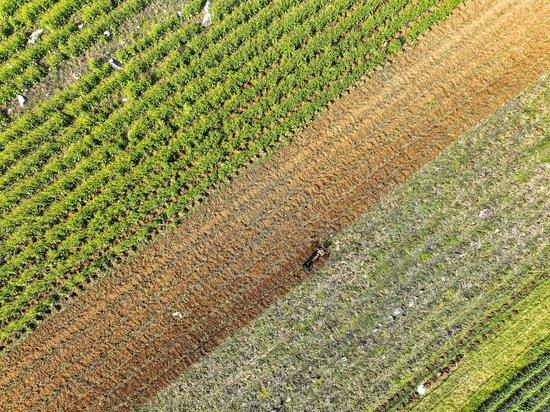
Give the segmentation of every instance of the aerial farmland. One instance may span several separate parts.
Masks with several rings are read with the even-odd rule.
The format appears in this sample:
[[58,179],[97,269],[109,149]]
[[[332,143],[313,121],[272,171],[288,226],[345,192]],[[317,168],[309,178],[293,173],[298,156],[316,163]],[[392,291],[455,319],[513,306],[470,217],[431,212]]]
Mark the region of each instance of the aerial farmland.
[[543,0],[178,0],[0,0],[0,410],[5,411],[409,411],[546,411],[550,406],[550,110],[550,4]]

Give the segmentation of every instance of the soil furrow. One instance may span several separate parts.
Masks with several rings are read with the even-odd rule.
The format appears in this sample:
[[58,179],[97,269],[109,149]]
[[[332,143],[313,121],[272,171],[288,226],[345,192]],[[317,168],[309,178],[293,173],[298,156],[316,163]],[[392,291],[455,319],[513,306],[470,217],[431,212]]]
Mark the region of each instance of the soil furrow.
[[[434,156],[461,133],[548,70],[548,37],[541,26],[528,27],[547,8],[540,0],[517,2],[503,1],[491,2],[471,0],[440,27],[422,38],[419,44],[332,106],[292,144],[221,192],[173,233],[151,246],[150,250],[100,284],[38,330],[0,362],[3,371],[1,405],[13,410],[40,406],[39,410],[64,409],[113,409],[127,398],[129,406],[142,401],[211,349],[218,341],[257,315],[266,306],[304,277],[300,264],[311,251],[311,240],[327,238]],[[419,65],[432,47],[441,52],[429,65]],[[472,31],[462,35],[468,46],[455,48],[456,38],[466,26]],[[419,95],[418,104],[404,110],[403,98]],[[477,28],[491,20],[496,22],[503,22],[482,31]],[[185,312],[184,319],[173,319],[172,311]],[[372,104],[382,95],[387,99],[380,107]],[[21,373],[21,368],[38,360],[42,361]],[[439,84],[434,90],[426,90],[430,82]],[[478,23],[460,26],[465,20]],[[458,70],[447,70],[458,62]]]

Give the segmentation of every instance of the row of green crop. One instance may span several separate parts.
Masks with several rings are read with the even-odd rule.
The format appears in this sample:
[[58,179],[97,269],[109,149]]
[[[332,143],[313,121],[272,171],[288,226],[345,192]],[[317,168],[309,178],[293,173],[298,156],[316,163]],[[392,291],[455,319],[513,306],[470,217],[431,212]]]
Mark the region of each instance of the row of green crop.
[[[106,125],[102,123],[106,117],[95,114],[91,117],[89,111],[85,111],[75,122],[74,128],[63,131],[64,135],[59,137],[53,144],[44,145],[44,149],[32,154],[40,157],[40,164],[51,155],[56,154],[59,150],[63,149],[65,153],[65,159],[57,159],[47,164],[45,169],[36,174],[28,172],[32,169],[36,170],[37,163],[22,162],[18,167],[7,172],[4,179],[0,179],[4,188],[17,177],[27,176],[18,181],[16,187],[8,193],[7,191],[0,201],[0,209],[6,210],[14,205],[4,203],[8,198],[13,202],[25,198],[16,192],[26,191],[35,193],[35,189],[46,179],[50,180],[61,171],[66,172],[61,162],[65,162],[70,167],[72,162],[68,159],[72,156],[71,151],[81,144],[80,137],[83,133],[95,135],[95,140],[110,140],[112,130],[120,134],[120,130],[113,128],[107,129]],[[200,50],[201,39],[195,39],[187,45],[185,50],[181,51],[178,50],[151,75],[161,81],[145,92],[150,95],[157,93],[155,98],[159,101],[167,97],[172,90],[176,86],[170,83],[169,76],[163,76],[162,73],[172,73],[175,69],[182,70],[187,70],[187,68],[180,68],[182,64],[192,58],[197,54],[200,56],[210,52],[214,48],[220,48],[214,45],[223,34],[223,30],[212,31],[213,35],[208,36],[214,46],[205,48],[204,52]],[[140,105],[144,107],[151,106],[150,102],[144,101],[147,96],[140,96],[140,99],[134,99],[110,114],[108,121],[118,119],[126,124],[139,117],[140,112],[134,109]],[[240,14],[234,13],[240,19],[253,13],[253,9],[247,5],[250,11],[243,10]],[[150,82],[144,82],[145,77],[138,77],[141,89],[151,86]],[[137,84],[132,80],[126,80],[126,86]],[[205,69],[196,64],[195,71],[199,71]],[[125,78],[121,78],[117,83],[122,86]],[[91,129],[92,125],[100,124],[95,129]],[[76,105],[82,110],[82,102]],[[64,147],[68,143],[74,143],[69,147]],[[85,123],[86,129],[79,127]],[[78,158],[82,155],[78,153],[74,155]],[[163,96],[157,90],[164,92]],[[95,97],[99,94],[94,91]],[[33,186],[28,187],[27,183]]]
[[[131,180],[128,175],[130,171],[134,173],[146,167],[158,167],[149,157],[154,153],[157,158],[157,163],[160,156],[159,147],[164,141],[172,136],[172,129],[163,125],[162,133],[157,137],[152,134],[159,119],[169,118],[177,106],[171,99],[155,109],[149,116],[143,118],[148,122],[139,135],[134,136],[136,140],[129,148],[133,150],[118,150],[118,158],[109,158],[102,162],[95,160],[90,161],[89,165],[98,169],[99,177],[92,175],[86,180],[93,186],[87,190],[89,202],[81,211],[71,216],[69,222],[75,225],[71,229],[67,230],[61,225],[55,228],[54,245],[65,238],[64,234],[72,233],[84,228],[95,213],[105,209],[105,204],[101,205],[99,201],[107,202],[116,200],[118,196],[112,193],[105,197],[107,179],[117,177],[120,186],[125,187]],[[253,47],[261,42],[267,44],[268,37],[261,36],[251,37],[252,33],[257,32],[257,26],[252,24],[247,27],[241,26],[239,37],[247,40],[247,47],[239,47],[236,53],[216,66],[213,61],[211,71],[223,73],[220,69],[231,66],[238,67],[238,63],[246,61],[253,55],[257,54],[257,50]],[[213,101],[222,104],[233,92],[237,90],[242,83],[236,85],[222,88],[223,95],[216,97],[216,89],[211,89],[207,95],[201,97],[202,104],[197,102],[193,108],[207,114]],[[306,19],[308,15],[316,10],[316,3],[304,3],[301,13],[294,13],[292,17],[280,22],[276,29],[269,29],[270,36],[277,36],[289,30],[295,22]],[[56,214],[63,213],[68,207],[69,202],[77,201],[82,194],[82,185],[61,201],[55,204],[53,209]],[[267,22],[272,20],[263,18],[288,11],[289,0],[284,0],[278,3],[281,7],[265,7],[264,12],[256,14],[257,18]],[[196,87],[195,83],[189,83],[174,97],[178,97],[185,101],[191,88]],[[250,61],[247,65],[250,78],[258,71]],[[47,251],[52,246],[51,242],[43,245],[43,251]],[[19,268],[12,266],[9,261],[5,268],[15,270]],[[102,189],[102,196],[94,197],[97,189]],[[22,263],[27,261],[28,256],[20,255]],[[212,116],[204,117],[200,120],[211,121]],[[201,133],[193,133],[197,140],[201,138]],[[269,26],[262,29],[266,35]],[[231,41],[231,36],[226,36],[227,41]],[[118,195],[125,194],[122,188]],[[237,77],[230,80],[238,81]],[[204,90],[208,89],[203,84]]]
[[[305,72],[303,79],[295,74],[274,88],[271,94],[273,100],[264,100],[264,110],[269,109],[262,123],[256,120],[246,125],[246,133],[241,130],[235,139],[220,145],[223,135],[214,124],[205,124],[197,130],[199,137],[209,130],[209,146],[193,148],[201,157],[190,162],[189,158],[181,157],[171,166],[166,161],[189,148],[188,140],[176,140],[175,149],[164,154],[166,160],[155,165],[159,179],[151,183],[146,175],[140,195],[127,196],[127,204],[120,202],[104,214],[96,214],[90,222],[91,228],[103,221],[101,236],[90,237],[90,232],[83,234],[73,233],[62,242],[65,259],[59,259],[59,255],[51,254],[60,263],[49,272],[47,278],[28,288],[27,297],[34,296],[47,286],[66,274],[68,270],[122,235],[151,211],[153,211],[187,186],[192,188],[184,196],[177,198],[163,211],[129,237],[114,246],[110,251],[117,253],[140,242],[162,223],[177,214],[187,202],[203,193],[209,186],[231,173],[261,148],[271,145],[296,126],[306,121],[324,104],[350,85],[362,73],[384,57],[386,51],[376,54],[377,48],[389,37],[433,3],[425,1],[410,7],[411,13],[405,13],[383,25],[370,41],[356,39],[357,44],[334,45],[332,51],[324,47],[317,68],[322,74],[318,76],[303,70],[306,66],[296,65],[297,73]],[[27,322],[32,321],[33,316],[55,298],[50,296],[5,329],[4,333],[19,329]],[[103,258],[90,265],[88,269],[69,279],[60,291],[65,292],[83,280],[88,273],[107,262],[111,254],[106,254]],[[343,79],[337,80],[340,73],[345,72],[359,59],[369,53],[373,53],[371,64],[361,65],[359,70],[346,73]],[[316,100],[308,102],[314,91],[323,89],[328,83],[334,92],[316,95]],[[371,22],[375,27],[388,19],[378,10]],[[382,10],[391,15],[397,10],[390,7],[402,7],[404,2],[385,6]],[[286,55],[289,62],[293,60],[303,62],[295,49]],[[276,89],[284,84],[291,85],[286,98],[281,99],[284,88]],[[174,170],[190,165],[194,166],[174,177]],[[338,65],[333,65],[337,50],[343,57]],[[132,210],[132,203],[143,202],[138,210]],[[281,123],[277,120],[290,112],[291,116]],[[304,103],[300,110],[290,111],[300,102]],[[203,177],[201,181],[190,185],[194,177]],[[168,134],[170,130],[160,129],[157,133]],[[260,106],[252,106],[251,115]],[[34,274],[39,274],[43,267],[51,267],[46,264]],[[162,186],[165,181],[171,182],[167,187]],[[303,83],[302,93],[296,93]],[[218,162],[227,157],[225,164]],[[85,238],[87,242],[77,246]],[[146,192],[155,196],[146,197]],[[259,133],[262,137],[254,140]],[[78,252],[71,254],[75,247]],[[62,251],[60,246],[55,252]],[[159,185],[164,191],[158,191]],[[290,78],[297,79],[293,83]]]
[[[187,67],[182,68],[160,85],[148,89],[136,104],[146,105],[148,115],[143,115],[134,126],[125,133],[121,132],[121,121],[117,117],[111,123],[112,117],[84,139],[77,140],[74,146],[76,153],[73,157],[67,149],[62,160],[69,159],[71,164],[77,166],[69,173],[65,170],[60,179],[48,187],[48,191],[42,193],[44,197],[34,196],[11,212],[3,221],[1,230],[4,235],[9,230],[16,230],[13,235],[2,245],[5,249],[11,247],[9,240],[20,234],[19,239],[28,243],[29,237],[38,232],[39,225],[25,224],[25,233],[22,228],[12,224],[14,218],[21,223],[25,216],[41,214],[42,210],[35,209],[53,205],[40,217],[41,221],[48,223],[66,211],[72,211],[74,207],[79,207],[79,199],[65,197],[63,202],[52,204],[52,200],[57,196],[62,196],[68,184],[75,184],[83,179],[94,184],[86,190],[87,195],[85,200],[91,198],[98,188],[104,186],[102,180],[119,174],[110,172],[120,163],[125,167],[127,160],[117,161],[114,157],[115,153],[120,155],[129,156],[129,151],[124,147],[135,148],[138,142],[142,141],[144,133],[152,128],[161,119],[167,118],[179,107],[187,103],[193,90],[200,86],[204,90],[208,90],[208,83],[204,81],[197,85],[204,77],[194,82],[189,81],[194,71],[205,70],[209,73],[215,73],[220,80],[224,75],[222,69],[243,60],[244,54],[261,41],[267,43],[267,38],[251,38],[251,34],[258,30],[257,23],[265,15],[257,13],[247,26],[241,25],[239,32],[232,35],[226,35],[223,40],[217,43],[208,55],[194,61]],[[266,15],[265,24],[288,8],[289,0],[285,0],[279,3],[280,7],[270,7],[264,9]],[[248,47],[235,47],[236,52],[231,55],[231,59],[226,59],[218,66],[218,58],[224,58],[234,49],[226,46],[238,46],[246,39]],[[83,158],[84,151],[88,149],[99,140],[103,143],[90,156]],[[136,107],[124,106],[126,116],[131,116]],[[195,109],[202,108],[201,113],[207,113],[211,108],[205,105],[199,106],[195,105]],[[104,177],[97,180],[92,172],[102,173]],[[84,190],[77,190],[72,193],[83,194]],[[127,139],[122,145],[118,139]],[[254,9],[250,9],[249,13],[254,14]],[[273,34],[282,32],[275,30]],[[51,228],[50,223],[45,229]],[[214,77],[210,75],[208,81]],[[128,118],[120,116],[122,120]],[[177,82],[171,81],[174,77]],[[23,209],[27,204],[29,208]],[[83,147],[84,150],[76,151]]]
[[87,16],[91,12],[96,16],[109,10],[115,4],[120,1],[102,0],[104,1],[78,0],[31,0],[10,15],[7,20],[13,29],[39,27],[51,30],[56,30],[65,23],[74,11],[78,10],[85,5],[80,14],[83,21],[91,21]]
[[46,31],[35,44],[27,45],[21,50],[11,50],[9,59],[3,63],[0,69],[0,104],[5,102],[12,98],[22,90],[31,86],[43,77],[49,70],[57,68],[66,58],[79,56],[101,37],[104,30],[111,29],[119,25],[130,16],[140,11],[148,4],[150,0],[120,0],[120,4],[113,3],[114,7],[109,9],[79,30],[75,22],[69,22],[55,30]]
[[[122,71],[114,71],[106,64],[100,66],[94,65],[90,67],[91,71],[79,81],[58,93],[47,101],[20,117],[7,129],[0,134],[0,146],[3,150],[0,154],[0,170],[5,173],[9,166],[42,142],[53,136],[57,130],[45,131],[45,138],[36,141],[25,137],[26,133],[39,127],[52,116],[61,113],[71,120],[75,117],[82,115],[83,111],[90,112],[96,106],[107,99],[130,80],[159,62],[171,51],[180,47],[180,43],[185,43],[190,37],[198,32],[196,25],[187,25],[179,30],[175,30],[179,21],[177,18],[171,18],[154,26],[149,32],[144,34],[136,44],[123,50],[117,54],[117,58],[125,63]],[[201,2],[196,0],[188,4],[187,11],[197,10]],[[7,184],[3,179],[0,187],[5,188]],[[220,7],[219,14],[225,11]]]
[[550,353],[542,353],[540,358],[523,369],[506,384],[493,394],[479,406],[479,411],[516,410],[519,406],[519,409],[531,410],[537,404],[542,393],[550,384]]
[[[79,143],[82,136],[91,133],[110,139],[109,133],[100,133],[108,129],[103,124],[107,117],[113,118],[117,116],[127,122],[139,116],[139,111],[132,111],[135,106],[142,103],[143,98],[136,98],[154,83],[167,84],[164,73],[170,73],[176,69],[180,69],[186,62],[197,54],[202,54],[200,40],[197,36],[197,25],[186,25],[185,27],[166,37],[149,49],[138,55],[124,66],[124,70],[106,79],[84,96],[76,97],[67,103],[61,112],[50,116],[46,122],[53,122],[52,117],[70,117],[73,128],[63,129],[63,124],[57,122],[47,127],[40,125],[31,133],[22,136],[17,141],[11,140],[16,134],[12,133],[3,153],[0,157],[0,165],[5,169],[11,164],[21,159],[21,161],[5,171],[0,181],[0,186],[5,191],[0,198],[0,211],[4,212],[25,197],[22,192],[33,193],[45,180],[51,180],[58,172],[66,170],[59,164],[63,161],[67,164],[73,163],[69,159],[71,147]],[[120,102],[98,112],[93,109],[104,100]],[[120,97],[109,98],[122,91],[133,96],[127,104],[122,105]],[[215,43],[225,32],[216,29],[208,39]],[[63,149],[66,158],[56,162],[47,162],[51,157],[58,154]],[[13,190],[5,190],[13,183],[17,183]],[[99,130],[92,130],[93,125],[99,125]],[[185,50],[179,50],[185,44]],[[73,144],[69,149],[67,144]],[[225,2],[229,5],[233,2]]]

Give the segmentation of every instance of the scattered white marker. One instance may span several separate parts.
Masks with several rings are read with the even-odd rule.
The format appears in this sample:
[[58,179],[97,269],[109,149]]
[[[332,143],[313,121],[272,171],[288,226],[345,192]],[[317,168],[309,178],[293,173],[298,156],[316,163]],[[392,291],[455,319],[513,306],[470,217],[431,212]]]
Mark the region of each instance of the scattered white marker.
[[115,60],[111,58],[111,59],[108,60],[109,65],[114,69],[117,70],[122,70],[123,68],[115,62]]
[[103,34],[105,35],[105,37],[109,38],[111,36],[111,32],[109,30],[105,30]]
[[21,95],[17,95],[17,99],[19,106],[19,107],[23,108],[25,104],[26,100],[26,98],[25,97]]
[[172,315],[174,318],[181,319],[183,318],[183,314],[181,312],[177,311],[173,313],[172,314]]
[[35,44],[39,37],[44,31],[43,29],[38,29],[31,33],[27,43],[30,44]]
[[78,25],[77,23],[77,27],[79,30],[83,29],[84,25],[84,23],[79,23]]
[[420,396],[424,396],[427,392],[427,390],[424,384],[420,384],[417,388],[417,392]]
[[202,23],[201,22],[202,27],[206,28],[210,26],[211,22],[211,17],[212,17],[210,9],[211,1],[212,0],[207,0],[203,9],[203,14],[204,12]]

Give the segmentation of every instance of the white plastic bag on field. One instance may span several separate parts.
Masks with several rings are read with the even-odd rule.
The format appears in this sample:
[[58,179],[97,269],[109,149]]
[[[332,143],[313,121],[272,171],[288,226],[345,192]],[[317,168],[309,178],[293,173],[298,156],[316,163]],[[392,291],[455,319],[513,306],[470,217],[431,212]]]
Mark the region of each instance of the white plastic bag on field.
[[211,17],[212,17],[210,9],[211,4],[211,0],[207,0],[203,9],[203,17],[201,25],[205,28],[209,27],[211,23]]
[[114,69],[117,70],[122,70],[123,68],[115,62],[115,60],[111,58],[111,59],[108,60],[109,65]]
[[39,37],[44,31],[43,29],[38,29],[31,33],[27,43],[30,44],[35,44]]
[[23,108],[26,102],[26,98],[22,95],[17,95],[17,99],[19,107]]

